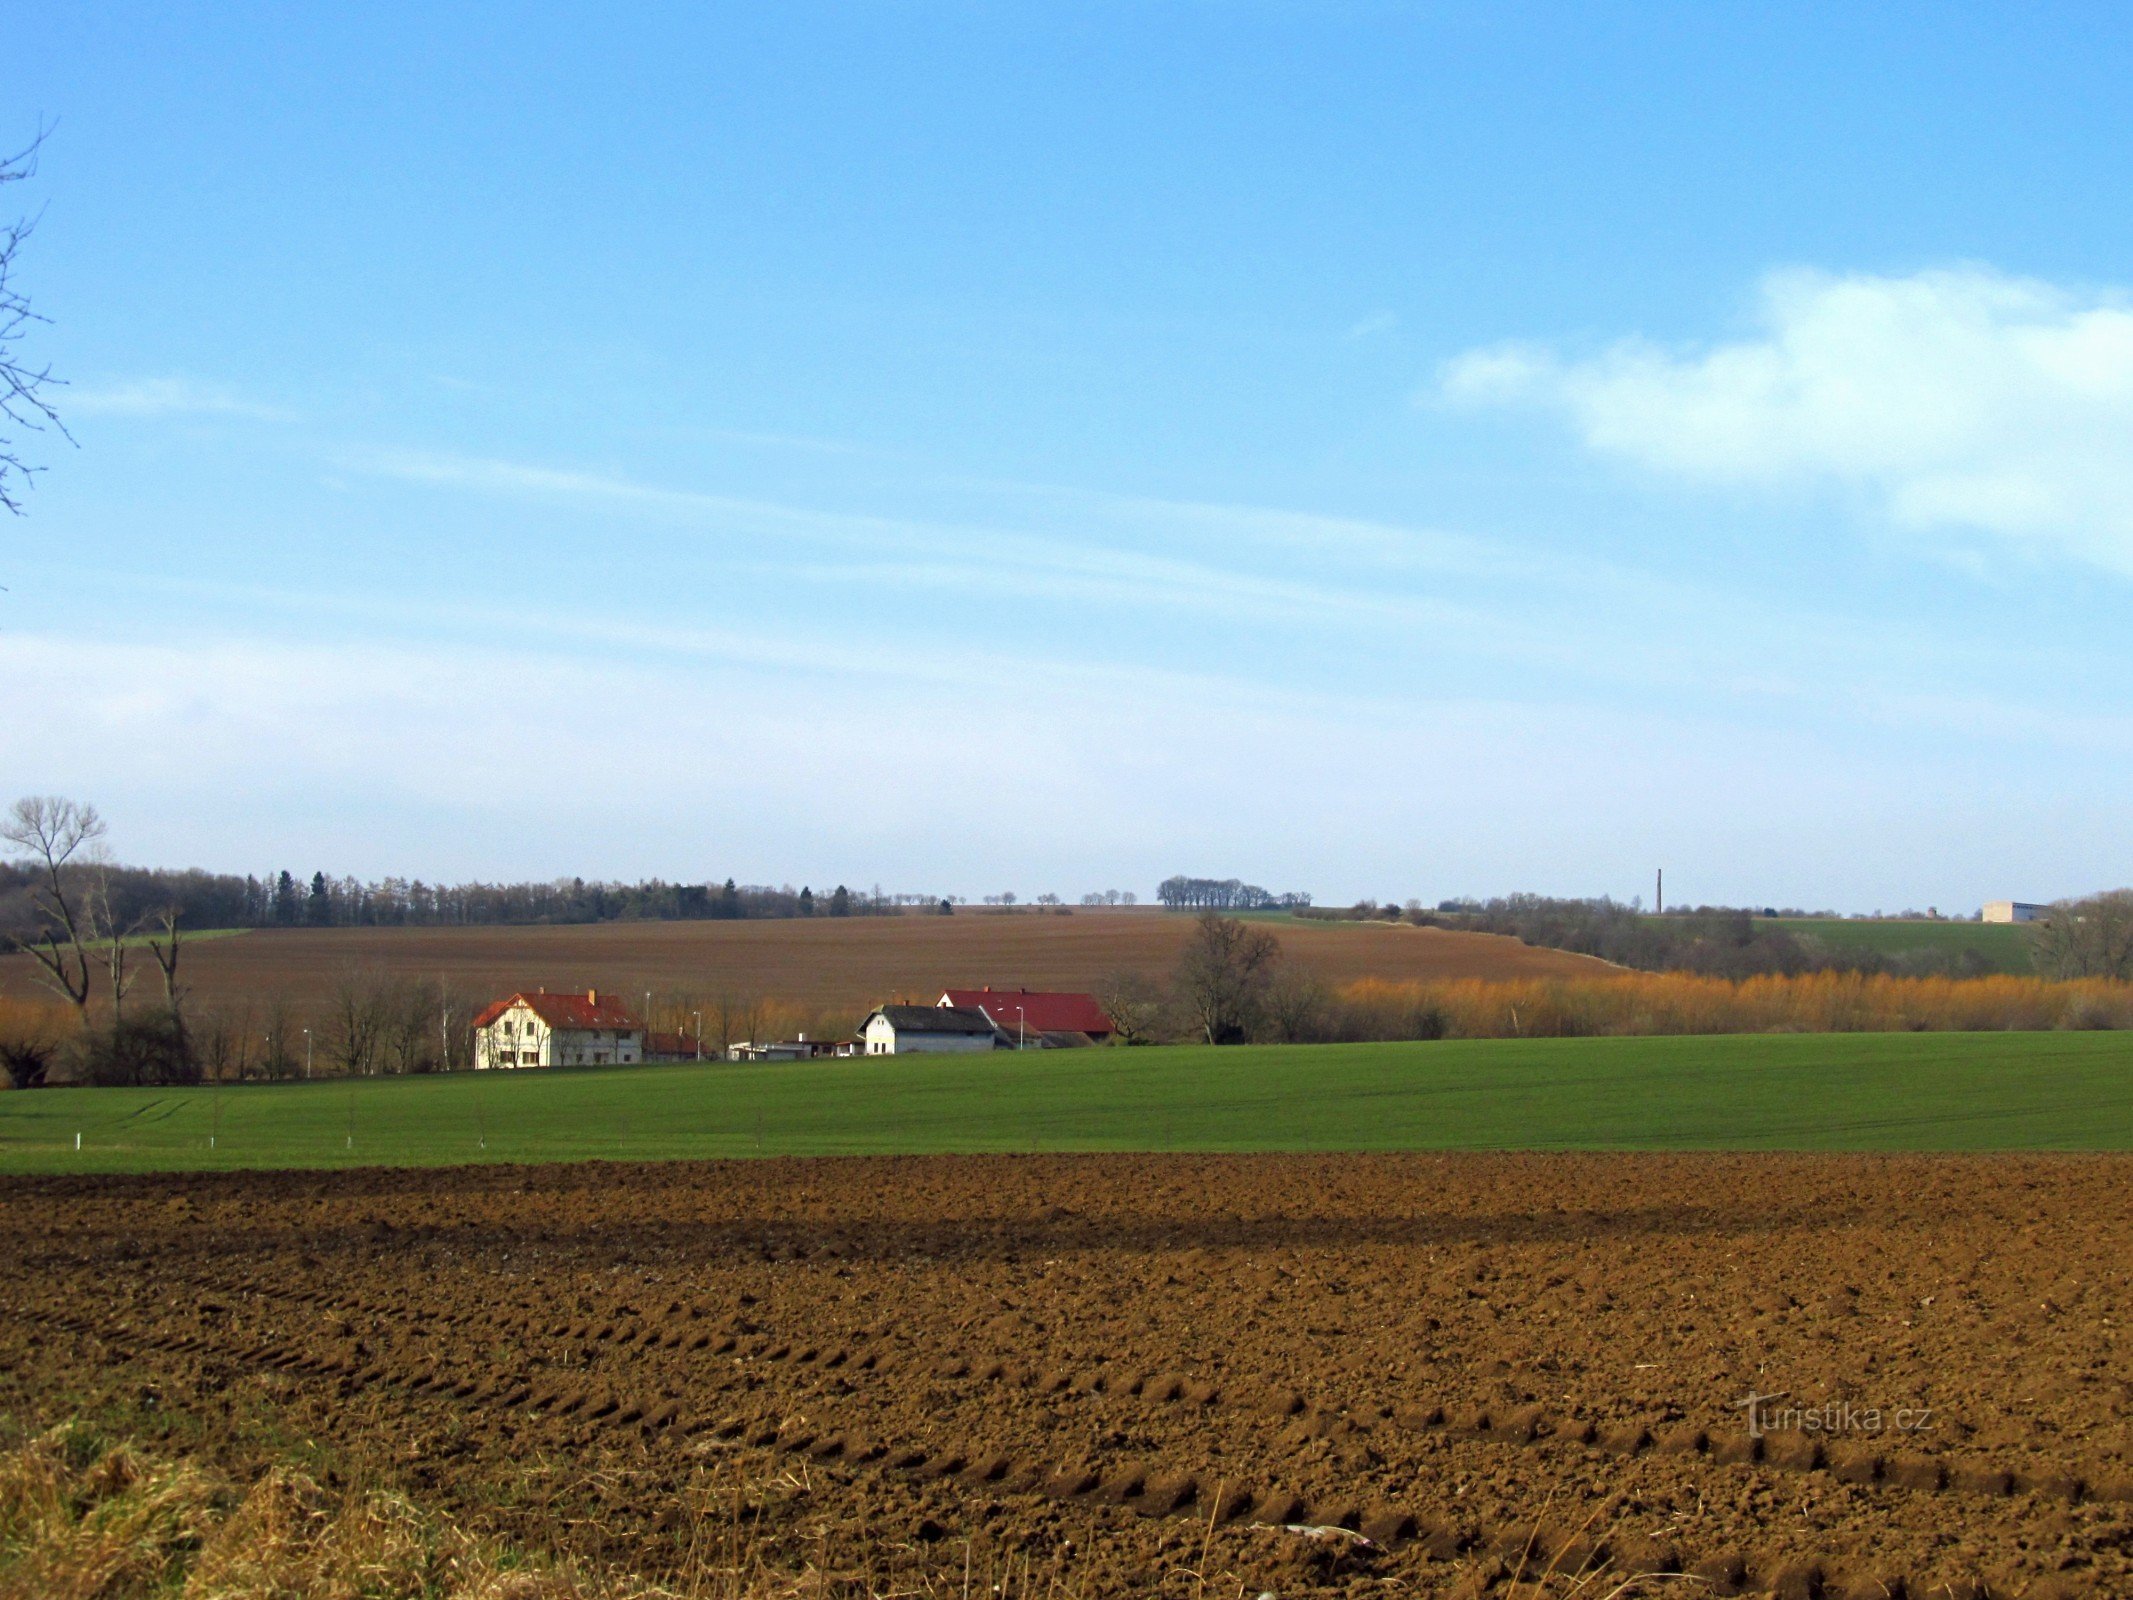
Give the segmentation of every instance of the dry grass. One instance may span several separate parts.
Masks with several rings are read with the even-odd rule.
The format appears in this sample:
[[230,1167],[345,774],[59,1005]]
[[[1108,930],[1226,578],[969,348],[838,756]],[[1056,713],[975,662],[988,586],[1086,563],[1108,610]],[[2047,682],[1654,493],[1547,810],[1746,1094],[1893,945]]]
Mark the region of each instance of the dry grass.
[[1602,980],[1552,979],[1514,981],[1396,982],[1362,979],[1337,991],[1357,1031],[1365,1037],[1413,1037],[1420,1025],[1451,1038],[1574,1037],[1810,1032],[1993,1031],[2133,1027],[2133,985],[2099,980],[2061,981],[2022,977],[1924,978],[1828,972],[1734,980],[1678,974],[1627,974]]
[[108,1443],[78,1423],[40,1434],[0,1458],[0,1600],[356,1600],[654,1600],[666,1592],[633,1583],[594,1578],[563,1565],[523,1561],[384,1491],[329,1492],[300,1472],[277,1467],[243,1490],[195,1464],[152,1459],[126,1443]]
[[[165,1460],[71,1422],[29,1439],[0,1457],[0,1600],[981,1600],[1071,1600],[1079,1591],[1023,1552],[965,1542],[933,1551],[822,1522],[807,1531],[812,1487],[801,1468],[764,1481],[719,1487],[702,1474],[680,1496],[692,1532],[685,1570],[663,1588],[632,1578],[590,1573],[566,1562],[523,1558],[387,1491],[330,1490],[288,1466],[269,1469],[246,1489],[194,1463]],[[1620,1600],[1657,1591],[1658,1580],[1521,1562],[1515,1573],[1486,1562],[1508,1600]],[[1197,1562],[1179,1565],[1155,1583],[1160,1593],[1180,1589],[1194,1600],[1248,1600],[1263,1584],[1217,1561],[1212,1517],[1196,1538]],[[763,1524],[798,1511],[805,1552],[774,1551]],[[1344,1549],[1287,1571],[1325,1579],[1352,1574]],[[1287,1545],[1301,1531],[1253,1527],[1228,1531]]]

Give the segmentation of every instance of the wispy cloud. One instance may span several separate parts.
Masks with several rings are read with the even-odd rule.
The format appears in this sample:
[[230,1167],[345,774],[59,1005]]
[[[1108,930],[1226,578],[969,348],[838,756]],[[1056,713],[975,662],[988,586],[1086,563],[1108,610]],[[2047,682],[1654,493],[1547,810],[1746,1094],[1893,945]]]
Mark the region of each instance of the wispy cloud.
[[290,421],[293,414],[285,409],[248,400],[227,389],[179,377],[159,377],[68,388],[60,402],[67,411],[96,415],[147,418],[201,416],[239,417],[267,421]]
[[1358,320],[1349,327],[1343,336],[1346,341],[1355,342],[1389,334],[1398,328],[1401,320],[1397,313],[1387,310],[1380,310]]
[[1893,277],[1786,271],[1763,281],[1756,337],[1682,352],[1632,338],[1587,357],[1568,357],[1543,344],[1507,344],[1466,352],[1442,368],[1437,393],[1456,404],[1539,406],[1565,415],[1587,448],[1684,481],[1778,489],[1828,484],[1853,491],[1891,525],[1974,550],[1980,538],[2003,550],[2071,557],[2133,575],[2133,306],[2122,293],[2074,289],[1974,266]]

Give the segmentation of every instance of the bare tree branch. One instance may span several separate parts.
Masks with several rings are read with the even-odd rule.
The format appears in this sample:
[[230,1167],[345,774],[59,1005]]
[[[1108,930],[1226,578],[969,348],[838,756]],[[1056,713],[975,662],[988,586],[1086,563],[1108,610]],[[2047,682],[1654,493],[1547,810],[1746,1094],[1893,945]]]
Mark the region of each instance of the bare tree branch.
[[[54,431],[71,443],[73,439],[43,392],[48,385],[63,385],[64,380],[53,378],[49,365],[31,365],[18,354],[18,347],[34,325],[50,321],[33,310],[30,298],[15,285],[16,257],[33,233],[39,218],[31,215],[0,224],[0,509],[21,515],[20,493],[41,469],[26,462],[16,441],[19,433]],[[21,181],[35,174],[37,154],[51,128],[42,125],[30,143],[15,154],[0,157],[0,185]]]
[[81,882],[86,867],[99,854],[107,829],[94,806],[51,796],[32,796],[19,799],[0,822],[0,842],[16,847],[39,878],[28,894],[41,925],[34,938],[13,941],[36,960],[47,983],[66,998],[86,1024],[91,979],[89,945],[96,935],[92,887]]

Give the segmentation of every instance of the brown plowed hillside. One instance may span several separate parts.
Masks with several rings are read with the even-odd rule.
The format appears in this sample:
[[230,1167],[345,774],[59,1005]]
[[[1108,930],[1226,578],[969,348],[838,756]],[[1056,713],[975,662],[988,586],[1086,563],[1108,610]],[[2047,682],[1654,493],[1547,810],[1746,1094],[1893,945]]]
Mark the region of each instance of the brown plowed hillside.
[[[956,915],[728,922],[666,922],[526,927],[259,930],[189,946],[181,966],[190,994],[205,1001],[279,993],[301,1007],[324,1003],[347,973],[369,971],[437,978],[483,994],[535,988],[738,994],[822,1007],[866,1006],[899,996],[931,1001],[943,987],[1091,988],[1121,969],[1167,973],[1192,932],[1192,918],[1151,911],[1075,911],[1070,914],[961,912]],[[1500,978],[1606,975],[1618,970],[1603,962],[1498,936],[1380,924],[1271,922],[1291,960],[1326,980]],[[0,959],[0,996],[39,993],[26,957]]]

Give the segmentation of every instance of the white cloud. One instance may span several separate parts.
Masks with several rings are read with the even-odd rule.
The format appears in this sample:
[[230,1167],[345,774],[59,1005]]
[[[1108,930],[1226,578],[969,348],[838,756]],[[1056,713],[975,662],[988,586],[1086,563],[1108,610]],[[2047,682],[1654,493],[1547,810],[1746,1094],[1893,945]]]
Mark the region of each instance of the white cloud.
[[131,417],[228,416],[271,421],[289,420],[290,414],[282,409],[248,401],[223,388],[177,377],[132,380],[111,385],[70,388],[54,403],[65,412]]
[[1891,277],[1788,271],[1770,275],[1761,286],[1755,337],[1693,350],[1670,350],[1644,339],[1627,339],[1587,358],[1567,357],[1542,344],[1506,344],[1467,352],[1444,365],[1438,393],[1455,404],[1539,406],[1564,413],[1589,449],[1686,481],[1719,486],[1792,489],[1828,484],[1854,493],[1888,523],[1962,547],[1993,540],[2025,553],[2071,556],[2133,575],[2133,304],[2120,294],[2073,290],[1976,266]]

